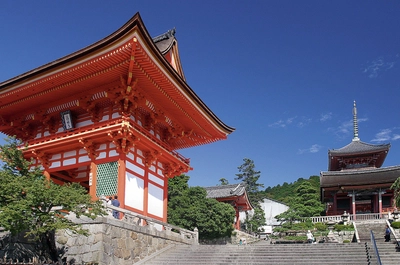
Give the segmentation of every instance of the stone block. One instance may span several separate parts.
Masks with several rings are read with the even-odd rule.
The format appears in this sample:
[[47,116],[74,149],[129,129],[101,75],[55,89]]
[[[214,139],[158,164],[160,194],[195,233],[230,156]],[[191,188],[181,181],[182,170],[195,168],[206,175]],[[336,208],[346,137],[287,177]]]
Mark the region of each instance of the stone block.
[[138,238],[138,234],[135,232],[131,232],[130,236],[133,240],[137,240]]
[[103,246],[102,242],[98,242],[94,244],[91,244],[90,247],[90,251],[93,252],[101,252],[99,251],[103,250]]

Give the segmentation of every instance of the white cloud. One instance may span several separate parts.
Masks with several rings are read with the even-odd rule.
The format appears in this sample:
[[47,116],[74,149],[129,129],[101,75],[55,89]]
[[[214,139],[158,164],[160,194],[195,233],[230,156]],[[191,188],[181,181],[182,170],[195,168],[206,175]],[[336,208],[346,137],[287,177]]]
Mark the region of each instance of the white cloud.
[[[354,133],[354,127],[353,120],[349,120],[344,122],[337,128],[336,133],[338,135],[341,137],[346,137],[349,135]],[[367,119],[369,118],[360,118],[357,120],[359,125],[361,123],[369,120]]]
[[394,67],[394,66],[396,62],[385,62],[384,58],[383,57],[379,57],[379,58],[371,62],[368,62],[368,65],[364,68],[363,72],[367,74],[369,78],[376,78],[382,71],[386,71]]
[[328,112],[330,113],[321,114],[320,117],[320,121],[321,121],[323,122],[332,118],[332,112]]
[[319,144],[315,144],[310,147],[306,149],[300,149],[298,150],[298,154],[309,153],[316,153],[320,151],[322,147],[323,146],[317,145]]
[[396,140],[400,139],[400,135],[399,134],[395,134],[392,136],[392,140]]
[[376,134],[374,139],[370,140],[373,142],[384,142],[390,140],[390,135],[392,131],[389,129],[384,129],[382,130]]
[[395,141],[396,140],[400,139],[400,135],[398,134],[392,134],[392,130],[390,129],[382,129],[381,131],[376,134],[374,139],[370,140],[373,142],[381,143],[383,142],[387,142],[391,140]]
[[300,120],[297,124],[297,126],[301,128],[311,123],[312,121],[312,119],[310,118],[303,117],[302,116],[301,121]]
[[284,128],[292,123],[293,123],[293,122],[296,118],[297,117],[293,117],[289,118],[285,120],[280,120],[278,121],[268,125],[269,127],[278,128]]

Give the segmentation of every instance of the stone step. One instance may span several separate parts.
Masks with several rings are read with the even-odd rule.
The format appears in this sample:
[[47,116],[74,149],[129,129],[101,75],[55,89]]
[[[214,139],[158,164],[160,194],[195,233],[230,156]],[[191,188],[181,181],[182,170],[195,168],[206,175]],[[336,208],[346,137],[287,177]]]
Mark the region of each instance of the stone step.
[[367,258],[364,244],[316,244],[294,245],[274,245],[268,244],[256,245],[236,246],[231,245],[207,246],[179,246],[172,250],[145,263],[150,265],[155,264],[205,264],[209,265],[218,264],[280,264],[284,265],[289,264],[313,264],[350,264],[354,265],[363,264],[367,264]]

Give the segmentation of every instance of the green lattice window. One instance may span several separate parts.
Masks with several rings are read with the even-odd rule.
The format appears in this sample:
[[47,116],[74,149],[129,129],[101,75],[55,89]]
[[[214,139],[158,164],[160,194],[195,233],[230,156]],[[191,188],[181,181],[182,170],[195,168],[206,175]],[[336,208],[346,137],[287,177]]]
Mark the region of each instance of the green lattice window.
[[102,195],[109,196],[117,194],[118,180],[118,162],[114,161],[116,162],[111,162],[97,165],[97,177],[96,196],[99,197]]

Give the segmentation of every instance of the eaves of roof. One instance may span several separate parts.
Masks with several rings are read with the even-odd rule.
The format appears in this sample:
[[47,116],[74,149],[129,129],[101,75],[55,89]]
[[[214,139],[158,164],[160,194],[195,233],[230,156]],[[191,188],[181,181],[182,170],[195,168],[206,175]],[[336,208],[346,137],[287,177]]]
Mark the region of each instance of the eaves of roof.
[[332,156],[345,155],[364,154],[377,153],[375,152],[388,151],[390,148],[390,144],[375,145],[362,142],[363,141],[352,141],[351,143],[343,147],[342,148],[329,150],[329,155]]
[[245,194],[245,185],[242,183],[238,184],[234,184],[215,186],[209,187],[205,187],[205,188],[207,192],[207,198],[227,198],[232,197],[241,196]]
[[[174,93],[182,93],[183,97],[179,98],[179,102],[176,100],[175,104],[185,104],[185,107],[198,114],[192,114],[202,116],[210,128],[213,127],[216,131],[219,137],[214,137],[214,139],[224,139],[229,134],[236,130],[222,122],[206,105],[188,85],[185,81],[173,68],[164,57],[157,47],[147,31],[138,12],[130,20],[119,29],[110,35],[97,42],[71,54],[44,65],[0,83],[0,95],[13,91],[33,82],[43,76],[56,76],[60,70],[67,69],[72,65],[82,62],[88,58],[93,58],[98,53],[107,48],[132,39],[132,31],[136,30],[145,42],[144,44],[153,58],[160,64],[176,86]],[[25,89],[24,92],[33,93],[39,93],[34,89]],[[61,81],[65,83],[70,82],[68,78]],[[44,86],[36,85],[38,90]],[[181,148],[190,147],[182,145]],[[213,141],[212,136],[211,139],[206,141]],[[65,74],[63,78],[68,77]],[[30,95],[26,95],[28,98]]]
[[333,171],[321,172],[320,177],[320,188],[333,187],[347,186],[356,185],[361,185],[382,184],[386,183],[389,184],[394,182],[400,175],[400,164],[399,166],[395,166],[380,168],[363,169],[353,170]]

